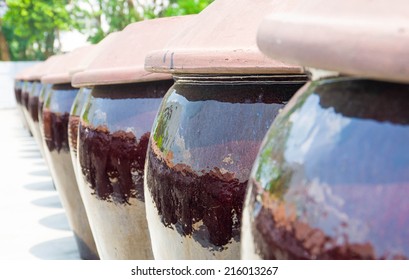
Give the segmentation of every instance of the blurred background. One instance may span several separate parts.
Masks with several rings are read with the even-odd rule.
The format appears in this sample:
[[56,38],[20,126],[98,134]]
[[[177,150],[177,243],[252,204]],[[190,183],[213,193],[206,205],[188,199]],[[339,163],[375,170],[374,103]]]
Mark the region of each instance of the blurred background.
[[110,32],[121,30],[130,23],[146,19],[161,17],[198,13],[214,0],[70,0],[0,0],[0,61],[20,61],[43,60],[54,54],[69,51],[87,43],[96,43],[103,39]]
[[69,52],[78,47],[99,42],[109,33],[121,30],[130,23],[147,19],[179,15],[194,14],[198,13],[214,0],[0,0],[0,109],[14,108],[16,104],[13,91],[14,85],[14,76],[23,69],[32,65],[38,61],[42,61],[55,54]]

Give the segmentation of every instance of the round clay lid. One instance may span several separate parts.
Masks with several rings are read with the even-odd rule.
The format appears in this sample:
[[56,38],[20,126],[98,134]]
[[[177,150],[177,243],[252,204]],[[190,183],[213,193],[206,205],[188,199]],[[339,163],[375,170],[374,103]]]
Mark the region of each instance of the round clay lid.
[[105,37],[105,38],[95,45],[94,50],[77,62],[76,64],[73,68],[69,69],[69,73],[71,77],[77,73],[81,72],[86,70],[93,61],[100,53],[105,47],[106,46],[112,44],[116,39],[120,32],[113,32],[109,34]]
[[291,8],[267,16],[262,22],[258,31],[258,44],[262,52],[271,57],[288,62],[310,67],[340,72],[346,74],[376,79],[403,82],[409,82],[409,64],[406,60],[409,56],[409,3],[405,0],[390,1],[382,0],[362,0],[358,1],[324,0],[311,0],[307,1],[293,0],[284,1]]
[[30,73],[27,77],[30,80],[36,80],[40,81],[42,77],[47,75],[50,74],[50,70],[53,68],[54,64],[58,63],[59,59],[60,59],[61,55],[54,55],[50,57],[42,63],[39,64],[42,65]]
[[224,74],[277,74],[302,73],[302,68],[270,59],[259,51],[256,42],[256,35],[257,29],[263,17],[275,10],[276,3],[271,0],[215,0],[186,26],[175,35],[165,48],[149,53],[145,61],[145,67],[148,71],[165,73]]
[[71,52],[64,55],[61,60],[54,64],[49,70],[49,74],[42,77],[40,82],[47,84],[62,84],[71,83],[70,69],[74,68],[81,63],[81,61],[92,55],[92,52],[95,51],[95,45],[89,45],[82,47],[78,48]]
[[32,80],[29,78],[32,77],[36,72],[42,68],[45,62],[40,62],[25,68],[17,74],[14,78],[16,80],[28,81]]
[[78,87],[100,85],[120,84],[151,81],[160,80],[171,79],[171,75],[150,73],[144,69],[145,54],[154,49],[162,48],[174,33],[187,23],[192,16],[182,16],[180,17],[162,18],[137,22],[129,25],[122,31],[118,35],[112,42],[104,47],[99,54],[84,71],[74,75],[72,81],[73,86]]

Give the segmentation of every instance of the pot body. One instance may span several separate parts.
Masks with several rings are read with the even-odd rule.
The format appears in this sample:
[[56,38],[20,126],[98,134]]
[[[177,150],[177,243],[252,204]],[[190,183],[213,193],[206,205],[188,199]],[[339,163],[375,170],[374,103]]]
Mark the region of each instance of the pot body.
[[79,177],[78,168],[77,146],[78,140],[78,131],[81,113],[85,106],[88,102],[90,98],[91,94],[91,89],[87,88],[80,88],[73,102],[70,113],[69,117],[68,130],[68,135],[69,143],[71,158],[73,165],[74,171],[78,182],[78,175]]
[[20,80],[15,80],[14,85],[15,98],[16,100],[17,105],[17,109],[19,113],[22,123],[24,128],[28,129],[28,125],[24,115],[22,99],[22,91],[24,83],[24,81]]
[[146,168],[145,183],[146,208],[155,259],[239,259],[240,230],[243,200],[251,167],[265,133],[280,110],[305,81],[305,77],[271,77],[222,77],[180,77],[165,97],[152,130]]
[[50,90],[43,109],[44,136],[45,144],[45,152],[55,186],[59,194],[61,202],[65,210],[78,247],[81,258],[86,259],[98,259],[98,255],[85,210],[78,188],[71,159],[68,142],[68,129],[69,113],[74,99],[78,91],[67,84],[62,85],[53,85]]
[[31,129],[32,134],[38,145],[42,156],[45,158],[44,151],[43,141],[42,136],[40,129],[39,118],[39,97],[43,88],[43,86],[40,82],[36,81],[34,81],[32,85],[32,87],[31,91],[28,96],[27,103],[28,111],[29,115],[28,122]]
[[392,259],[409,258],[409,205],[406,200],[409,189],[409,148],[406,144],[409,137],[409,85],[345,78],[335,78],[312,83],[300,91],[275,121],[269,131],[252,170],[243,217],[242,242],[242,257],[246,259],[254,258],[269,259]]
[[24,81],[22,87],[21,99],[22,105],[22,109],[25,121],[26,121],[27,125],[30,135],[34,135],[32,133],[33,128],[30,122],[29,103],[29,97],[34,85],[34,81]]
[[79,178],[81,194],[85,204],[101,259],[153,259],[146,217],[143,187],[143,178],[146,154],[152,124],[163,97],[174,81],[169,80],[144,83],[107,86],[98,86],[93,88],[90,100],[83,110],[79,127],[78,150],[78,165],[81,170]]
[[40,127],[40,131],[42,139],[44,139],[44,133],[43,126],[44,128],[43,117],[43,111],[45,100],[47,100],[49,94],[50,94],[52,86],[52,84],[43,84],[43,86],[40,93],[38,103],[38,118]]

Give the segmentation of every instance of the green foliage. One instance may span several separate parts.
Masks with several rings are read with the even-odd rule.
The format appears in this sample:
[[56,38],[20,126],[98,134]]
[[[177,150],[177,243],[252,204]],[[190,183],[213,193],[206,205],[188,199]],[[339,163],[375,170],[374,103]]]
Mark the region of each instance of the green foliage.
[[8,9],[2,20],[2,30],[8,43],[12,59],[25,60],[44,59],[57,52],[59,47],[55,43],[59,38],[59,30],[68,30],[70,26],[70,17],[68,12],[65,7],[67,1],[59,0],[7,0]]
[[121,30],[129,24],[140,20],[159,17],[192,14],[198,13],[214,0],[153,0],[149,2],[138,0],[6,0],[8,9],[2,20],[0,18],[1,30],[5,37],[12,60],[43,60],[56,53],[60,50],[60,42],[59,37],[60,31],[71,30],[75,29],[86,35],[91,43],[97,43],[110,33]]
[[167,16],[187,15],[188,14],[196,14],[198,13],[208,6],[214,0],[172,0],[174,1],[170,1],[170,3],[169,7],[165,10],[164,15]]
[[[150,19],[159,17],[192,14],[196,14],[205,8],[210,3],[214,0],[171,0],[166,5],[164,0],[152,0],[152,2],[144,2],[137,0],[74,0],[72,3],[72,14],[75,19],[75,28],[84,31],[91,43],[96,43],[103,39],[108,34],[115,31],[120,31],[130,23],[145,19]],[[104,26],[105,22],[108,25]]]
[[73,27],[88,36],[88,40],[92,43],[96,43],[103,39],[108,34],[112,32],[121,30],[129,24],[143,19],[136,9],[132,0],[73,0],[71,4],[72,14],[73,18],[75,19]]

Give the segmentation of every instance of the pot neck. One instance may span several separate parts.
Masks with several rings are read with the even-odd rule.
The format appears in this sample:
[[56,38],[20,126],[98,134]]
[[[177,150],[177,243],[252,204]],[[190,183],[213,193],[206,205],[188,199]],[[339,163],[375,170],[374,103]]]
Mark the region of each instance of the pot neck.
[[296,74],[274,75],[213,75],[187,75],[174,75],[175,82],[188,83],[208,83],[212,84],[217,83],[227,83],[242,84],[257,83],[261,82],[266,83],[296,83],[305,82],[309,80],[308,76],[304,74]]

